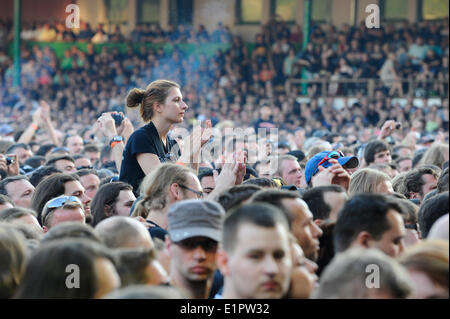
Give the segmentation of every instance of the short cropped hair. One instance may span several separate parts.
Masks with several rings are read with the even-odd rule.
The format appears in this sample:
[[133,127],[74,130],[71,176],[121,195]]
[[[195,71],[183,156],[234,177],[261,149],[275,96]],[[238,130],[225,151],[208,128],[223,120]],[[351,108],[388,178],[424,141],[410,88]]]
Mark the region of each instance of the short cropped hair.
[[364,193],[352,196],[344,205],[339,214],[334,231],[334,245],[337,253],[348,249],[360,232],[367,231],[375,240],[379,240],[386,231],[391,227],[387,218],[387,214],[391,209],[396,211],[403,216],[404,213],[403,208],[398,200],[388,195]]
[[222,244],[225,251],[229,252],[233,251],[236,245],[236,240],[239,229],[239,227],[247,223],[258,226],[268,228],[272,228],[279,224],[286,228],[286,232],[289,232],[289,228],[288,221],[285,214],[275,206],[263,203],[251,203],[242,205],[231,211],[227,217],[225,218],[222,235]]

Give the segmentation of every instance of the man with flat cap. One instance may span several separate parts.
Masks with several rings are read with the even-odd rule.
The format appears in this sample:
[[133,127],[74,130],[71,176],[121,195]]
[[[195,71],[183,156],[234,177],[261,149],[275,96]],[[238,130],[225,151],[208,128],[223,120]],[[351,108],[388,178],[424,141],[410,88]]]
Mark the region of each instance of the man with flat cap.
[[222,226],[225,215],[225,212],[221,205],[215,202],[206,200],[183,200],[171,206],[168,213],[168,236],[166,236],[166,243],[169,254],[171,258],[170,268],[171,286],[178,288],[188,299],[204,299],[208,298],[213,280],[214,273],[217,269],[216,262],[216,254],[219,242],[222,235]]

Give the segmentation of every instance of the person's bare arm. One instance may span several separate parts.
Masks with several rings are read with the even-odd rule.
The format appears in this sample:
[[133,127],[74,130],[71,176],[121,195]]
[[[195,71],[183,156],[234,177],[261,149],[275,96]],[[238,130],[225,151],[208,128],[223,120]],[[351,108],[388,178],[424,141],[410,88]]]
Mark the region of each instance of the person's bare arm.
[[32,139],[36,131],[41,123],[41,117],[42,111],[41,107],[38,107],[32,116],[32,123],[22,134],[18,140],[17,143],[23,143],[28,144]]
[[[99,128],[108,139],[109,142],[113,137],[118,135],[115,125],[114,119],[112,117],[110,113],[103,113],[97,120],[99,124]],[[121,164],[122,160],[122,156],[125,145],[122,141],[114,146],[111,150],[112,155],[116,165],[117,171],[120,173]]]
[[147,175],[150,171],[161,163],[157,155],[150,153],[140,153],[136,155],[136,158],[142,170],[144,171],[145,175]]
[[41,105],[42,111],[41,117],[43,126],[49,135],[53,143],[54,144],[59,146],[60,145],[60,141],[56,133],[52,123],[51,120],[50,111],[50,107],[47,102],[43,101],[41,101]]

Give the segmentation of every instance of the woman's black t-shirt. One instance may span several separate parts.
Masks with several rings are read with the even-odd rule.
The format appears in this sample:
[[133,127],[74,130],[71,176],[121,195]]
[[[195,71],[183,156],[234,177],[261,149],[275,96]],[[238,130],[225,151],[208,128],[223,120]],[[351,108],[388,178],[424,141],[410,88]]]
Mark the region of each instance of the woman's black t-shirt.
[[136,155],[140,153],[151,153],[157,155],[161,163],[168,162],[174,162],[177,160],[179,153],[178,147],[173,146],[178,144],[175,140],[168,137],[166,139],[166,147],[162,142],[158,132],[152,121],[150,123],[140,128],[133,133],[128,140],[123,152],[119,181],[128,183],[133,186],[134,194],[138,193],[138,189],[141,182],[145,176],[144,172],[141,168],[137,160]]

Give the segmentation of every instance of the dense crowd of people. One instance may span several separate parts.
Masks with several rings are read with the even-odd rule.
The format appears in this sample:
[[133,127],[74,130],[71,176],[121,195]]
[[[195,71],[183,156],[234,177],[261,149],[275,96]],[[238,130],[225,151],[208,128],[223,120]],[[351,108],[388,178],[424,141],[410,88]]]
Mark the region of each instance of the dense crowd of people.
[[[0,298],[95,298],[280,299],[335,298],[354,299],[377,298],[448,298],[449,245],[448,122],[448,65],[448,20],[441,23],[427,23],[375,30],[345,27],[341,30],[329,25],[313,27],[307,48],[300,51],[301,29],[272,21],[262,27],[250,52],[240,37],[221,25],[211,33],[201,27],[195,31],[182,27],[165,31],[153,26],[138,26],[129,36],[101,31],[93,32],[84,22],[78,35],[67,31],[62,25],[25,26],[22,37],[28,41],[88,41],[86,52],[73,47],[59,60],[49,46],[23,47],[21,90],[12,87],[13,67],[4,45],[0,46],[1,93],[0,97],[0,239]],[[381,80],[374,97],[367,96],[366,88],[358,84],[329,86],[325,97],[318,85],[309,85],[306,96],[301,96],[299,87],[286,90],[286,79],[299,77],[301,73],[309,79],[372,78]],[[210,56],[185,55],[175,44],[182,43],[230,43],[230,48]],[[402,77],[447,81],[420,84],[414,96],[438,98],[434,100],[405,98]],[[134,45],[138,42],[169,43],[175,45],[172,53]],[[101,42],[128,43],[127,52],[101,47],[94,46]],[[0,40],[8,39],[8,25],[1,24]],[[340,106],[340,95],[346,96]]]

